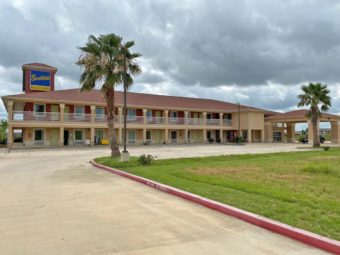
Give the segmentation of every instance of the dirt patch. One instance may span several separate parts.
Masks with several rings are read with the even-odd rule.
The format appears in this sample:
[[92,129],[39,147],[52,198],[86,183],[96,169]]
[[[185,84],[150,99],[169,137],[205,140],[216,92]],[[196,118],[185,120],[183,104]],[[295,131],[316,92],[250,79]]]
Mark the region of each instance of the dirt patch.
[[200,175],[225,175],[238,173],[253,172],[261,170],[261,168],[257,167],[250,166],[244,167],[245,166],[239,167],[234,166],[232,167],[197,167],[188,169],[187,171],[193,173]]

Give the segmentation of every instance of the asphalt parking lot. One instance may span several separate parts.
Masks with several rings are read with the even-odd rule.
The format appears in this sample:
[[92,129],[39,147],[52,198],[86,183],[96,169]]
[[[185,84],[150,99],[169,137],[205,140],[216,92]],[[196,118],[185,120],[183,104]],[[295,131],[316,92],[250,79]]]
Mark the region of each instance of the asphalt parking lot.
[[[322,251],[206,208],[161,192],[140,184],[92,167],[88,162],[95,157],[109,154],[107,148],[81,149],[74,149],[19,150],[8,153],[1,151],[0,158],[0,232],[2,236],[0,240],[1,254],[158,254],[312,254],[327,254]],[[138,155],[142,153],[150,153],[160,158],[186,156],[198,156],[235,153],[241,149],[242,153],[295,150],[290,146],[266,148],[262,145],[242,146],[238,147],[218,145],[198,146],[146,146],[128,148],[132,155]]]

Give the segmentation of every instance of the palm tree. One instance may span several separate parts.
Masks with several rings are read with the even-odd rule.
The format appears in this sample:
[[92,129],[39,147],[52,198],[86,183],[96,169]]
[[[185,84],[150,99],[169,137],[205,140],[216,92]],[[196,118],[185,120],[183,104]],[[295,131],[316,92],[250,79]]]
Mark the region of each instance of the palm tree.
[[130,50],[131,47],[134,46],[134,42],[132,40],[120,45],[120,53],[119,51],[120,58],[119,56],[120,75],[123,79],[124,93],[124,128],[124,147],[123,152],[127,152],[126,148],[127,138],[126,126],[127,118],[127,109],[126,105],[127,99],[127,91],[128,89],[133,83],[132,75],[137,75],[141,73],[141,68],[136,61],[137,58],[141,56],[141,54],[137,53],[131,53]]
[[320,147],[319,127],[319,123],[321,114],[321,112],[326,111],[330,108],[331,104],[331,98],[329,95],[330,91],[327,89],[327,85],[324,85],[320,83],[309,83],[309,85],[303,85],[301,88],[304,93],[297,96],[300,100],[297,107],[310,106],[310,108],[307,114],[307,118],[311,120],[313,128],[313,147]]
[[[124,83],[127,87],[133,84],[133,80],[131,76],[141,72],[140,68],[134,59],[140,56],[140,54],[131,54],[129,51],[125,52],[121,49],[126,45],[131,47],[135,44],[132,42],[122,43],[122,38],[114,34],[109,34],[96,37],[90,34],[88,41],[84,47],[78,47],[83,52],[76,64],[84,68],[84,70],[80,77],[81,91],[89,91],[95,88],[97,82],[102,82],[101,90],[104,94],[107,108],[106,114],[109,131],[109,137],[111,153],[111,156],[119,156],[120,153],[115,133],[114,125],[115,121],[115,101],[114,103],[115,86]],[[126,68],[121,67],[124,58],[123,52],[129,60],[124,62],[129,63]],[[130,71],[131,75],[128,72]]]

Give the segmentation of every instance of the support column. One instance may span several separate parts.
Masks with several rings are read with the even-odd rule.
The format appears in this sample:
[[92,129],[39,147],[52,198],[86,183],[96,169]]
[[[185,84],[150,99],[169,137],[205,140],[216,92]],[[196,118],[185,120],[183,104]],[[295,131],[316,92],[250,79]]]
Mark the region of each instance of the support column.
[[189,112],[187,111],[185,111],[184,114],[185,117],[184,122],[185,125],[188,125],[189,122],[188,118]]
[[147,124],[147,109],[143,108],[143,120],[144,128]]
[[13,112],[14,102],[12,101],[8,101],[7,103],[8,119],[9,124],[13,119]]
[[184,143],[189,143],[188,138],[188,130],[189,118],[188,120],[189,115],[189,111],[185,111],[184,114],[185,118],[184,121],[185,127],[184,134],[185,132],[184,137],[185,140]]
[[92,126],[90,129],[90,143],[91,147],[94,146],[95,142],[95,128]]
[[247,137],[248,143],[252,143],[252,133],[250,128],[248,128],[248,132]]
[[168,129],[168,118],[169,110],[164,110],[164,117],[165,131],[164,129],[165,135],[165,143],[167,144],[169,143],[168,134],[169,130]]
[[168,117],[169,111],[168,110],[164,110],[164,118],[165,122],[164,122],[167,127],[168,125]]
[[7,145],[9,148],[13,146],[13,128],[10,123],[9,125],[8,123],[7,130]]
[[118,109],[118,121],[119,125],[118,136],[118,142],[121,146],[123,144],[122,133],[122,115],[123,109],[124,108],[120,107]]
[[263,128],[261,131],[261,143],[264,143],[265,141],[265,132]]
[[207,112],[203,112],[203,143],[207,143],[207,127],[206,123],[207,119]]
[[287,123],[287,142],[295,142],[295,123]]
[[167,141],[169,141],[168,137],[169,131],[167,127],[165,130],[165,143],[168,144],[169,142]]
[[64,146],[64,126],[61,126],[59,129],[59,146],[62,146],[60,147]]
[[264,141],[267,143],[272,143],[273,141],[273,123],[271,122],[265,122],[264,131]]
[[143,131],[143,143],[146,143],[147,142],[146,135],[146,129],[144,126]]
[[189,143],[188,134],[188,129],[187,128],[184,130],[185,134],[185,143]]
[[224,115],[223,113],[219,113],[220,125],[220,131],[219,129],[220,137],[220,142],[223,143],[223,115]]
[[90,106],[91,110],[91,122],[93,126],[95,122],[95,110],[96,106],[94,105],[92,105]]
[[65,113],[64,115],[65,108],[65,104],[59,104],[60,112],[60,122],[63,123],[64,121],[64,117]]
[[337,144],[339,144],[340,142],[340,121],[332,121],[331,124],[331,142]]

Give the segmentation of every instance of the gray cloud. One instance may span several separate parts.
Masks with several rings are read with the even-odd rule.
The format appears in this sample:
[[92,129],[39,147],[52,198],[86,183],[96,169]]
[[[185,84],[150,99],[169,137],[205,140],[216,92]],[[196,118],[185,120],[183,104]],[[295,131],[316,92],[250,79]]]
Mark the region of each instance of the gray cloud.
[[[117,33],[127,40],[133,39],[136,43],[135,50],[143,54],[141,61],[144,72],[142,76],[136,78],[135,91],[214,98],[223,100],[238,101],[254,106],[279,110],[292,109],[295,105],[300,84],[310,81],[320,81],[330,85],[333,98],[333,111],[340,112],[339,94],[340,30],[340,5],[339,1],[295,0],[233,0],[229,1],[217,0],[202,1],[186,0],[179,3],[170,0],[154,1],[145,0],[133,1],[100,0],[95,2],[74,0],[64,1],[52,1],[35,0],[29,1],[18,0],[0,2],[0,49],[0,95],[19,92],[21,88],[21,64],[31,62],[42,62],[58,67],[57,88],[77,87],[80,70],[74,63],[81,52],[76,48],[84,44],[89,34]],[[1,105],[0,111],[5,111]]]

